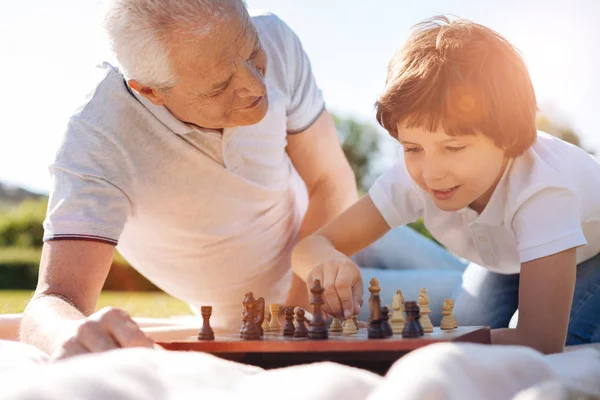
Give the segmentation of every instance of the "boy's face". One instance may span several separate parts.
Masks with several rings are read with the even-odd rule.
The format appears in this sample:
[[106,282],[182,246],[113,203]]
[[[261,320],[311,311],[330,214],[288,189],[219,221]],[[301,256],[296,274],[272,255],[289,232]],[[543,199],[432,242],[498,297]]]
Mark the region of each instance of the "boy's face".
[[508,160],[501,148],[497,147],[491,139],[482,134],[458,136],[449,136],[442,129],[432,132],[422,128],[408,128],[401,122],[398,126],[398,138],[404,149],[407,169],[412,178],[417,184],[431,195],[434,201],[439,208],[446,211],[455,211],[469,206],[479,213],[483,210],[490,198],[499,179],[503,172]]

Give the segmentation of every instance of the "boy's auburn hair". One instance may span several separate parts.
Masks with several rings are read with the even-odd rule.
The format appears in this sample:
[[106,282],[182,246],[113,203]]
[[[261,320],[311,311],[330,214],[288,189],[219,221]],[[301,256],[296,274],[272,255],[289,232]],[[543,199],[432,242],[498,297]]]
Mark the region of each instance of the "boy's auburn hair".
[[529,74],[524,62],[516,49],[498,33],[486,27],[467,20],[457,20],[453,22],[444,16],[432,18],[419,24],[406,43],[393,57],[389,64],[386,85],[383,93],[376,103],[376,119],[392,136],[397,137],[397,124],[402,123],[409,127],[422,127],[432,132],[442,128],[449,135],[459,135],[481,133],[489,137],[511,157],[519,155],[533,144],[536,138],[535,120],[537,111],[536,98]]

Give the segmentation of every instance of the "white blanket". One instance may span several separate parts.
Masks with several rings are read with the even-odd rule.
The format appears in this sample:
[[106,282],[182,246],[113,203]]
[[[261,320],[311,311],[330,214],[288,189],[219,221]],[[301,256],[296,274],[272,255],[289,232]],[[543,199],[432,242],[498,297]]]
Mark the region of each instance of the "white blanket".
[[33,347],[16,342],[0,341],[0,399],[99,399],[200,399],[204,398],[280,400],[311,399],[377,400],[400,399],[412,400],[431,399],[493,399],[541,400],[566,399],[576,393],[583,393],[600,398],[600,352],[591,347],[561,354],[546,356],[525,347],[446,343],[431,345],[410,353],[396,362],[385,377],[361,370],[332,363],[321,363],[270,370],[227,361],[204,353],[159,351],[143,349],[124,349],[101,354],[86,355],[51,363],[43,353]]

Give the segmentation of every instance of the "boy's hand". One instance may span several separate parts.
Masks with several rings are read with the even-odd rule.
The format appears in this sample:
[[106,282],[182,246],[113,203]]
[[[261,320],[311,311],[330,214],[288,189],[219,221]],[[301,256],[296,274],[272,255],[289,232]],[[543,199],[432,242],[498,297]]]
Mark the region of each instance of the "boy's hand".
[[56,360],[82,354],[106,351],[119,348],[134,347],[142,347],[153,348],[154,344],[140,329],[126,312],[115,308],[108,307],[96,312],[80,322],[76,327],[70,336],[66,338],[65,342],[54,351],[51,357]]
[[314,268],[309,274],[306,281],[310,296],[310,289],[316,280],[320,280],[323,288],[325,289],[324,296],[325,303],[322,309],[327,313],[341,320],[341,321],[358,313],[363,302],[363,282],[359,267],[351,261],[348,257],[340,256],[340,257],[329,261]]

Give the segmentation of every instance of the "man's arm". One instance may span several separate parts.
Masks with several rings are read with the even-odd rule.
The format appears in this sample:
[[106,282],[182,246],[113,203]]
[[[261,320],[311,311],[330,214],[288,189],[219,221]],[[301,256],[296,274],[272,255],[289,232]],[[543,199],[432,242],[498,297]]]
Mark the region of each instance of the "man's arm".
[[517,329],[500,329],[492,331],[492,344],[509,344],[526,345],[546,354],[562,352],[565,343],[576,277],[576,252],[573,248],[559,253],[524,263],[521,268],[519,292],[519,320]]
[[153,345],[137,328],[131,326],[130,318],[122,311],[114,309],[107,309],[94,314],[94,318],[86,318],[94,313],[97,301],[110,267],[114,253],[114,245],[97,242],[77,240],[61,240],[44,243],[37,288],[32,299],[26,307],[21,324],[20,336],[21,341],[32,344],[50,354],[56,351],[68,355],[105,350],[117,347],[125,347],[131,343],[148,346]]
[[341,148],[337,132],[330,114],[325,109],[317,120],[307,129],[302,132],[288,135],[287,151],[295,167],[307,186],[309,195],[309,206],[299,233],[299,239],[303,238],[314,232],[340,214],[357,200],[357,191],[354,174]]

